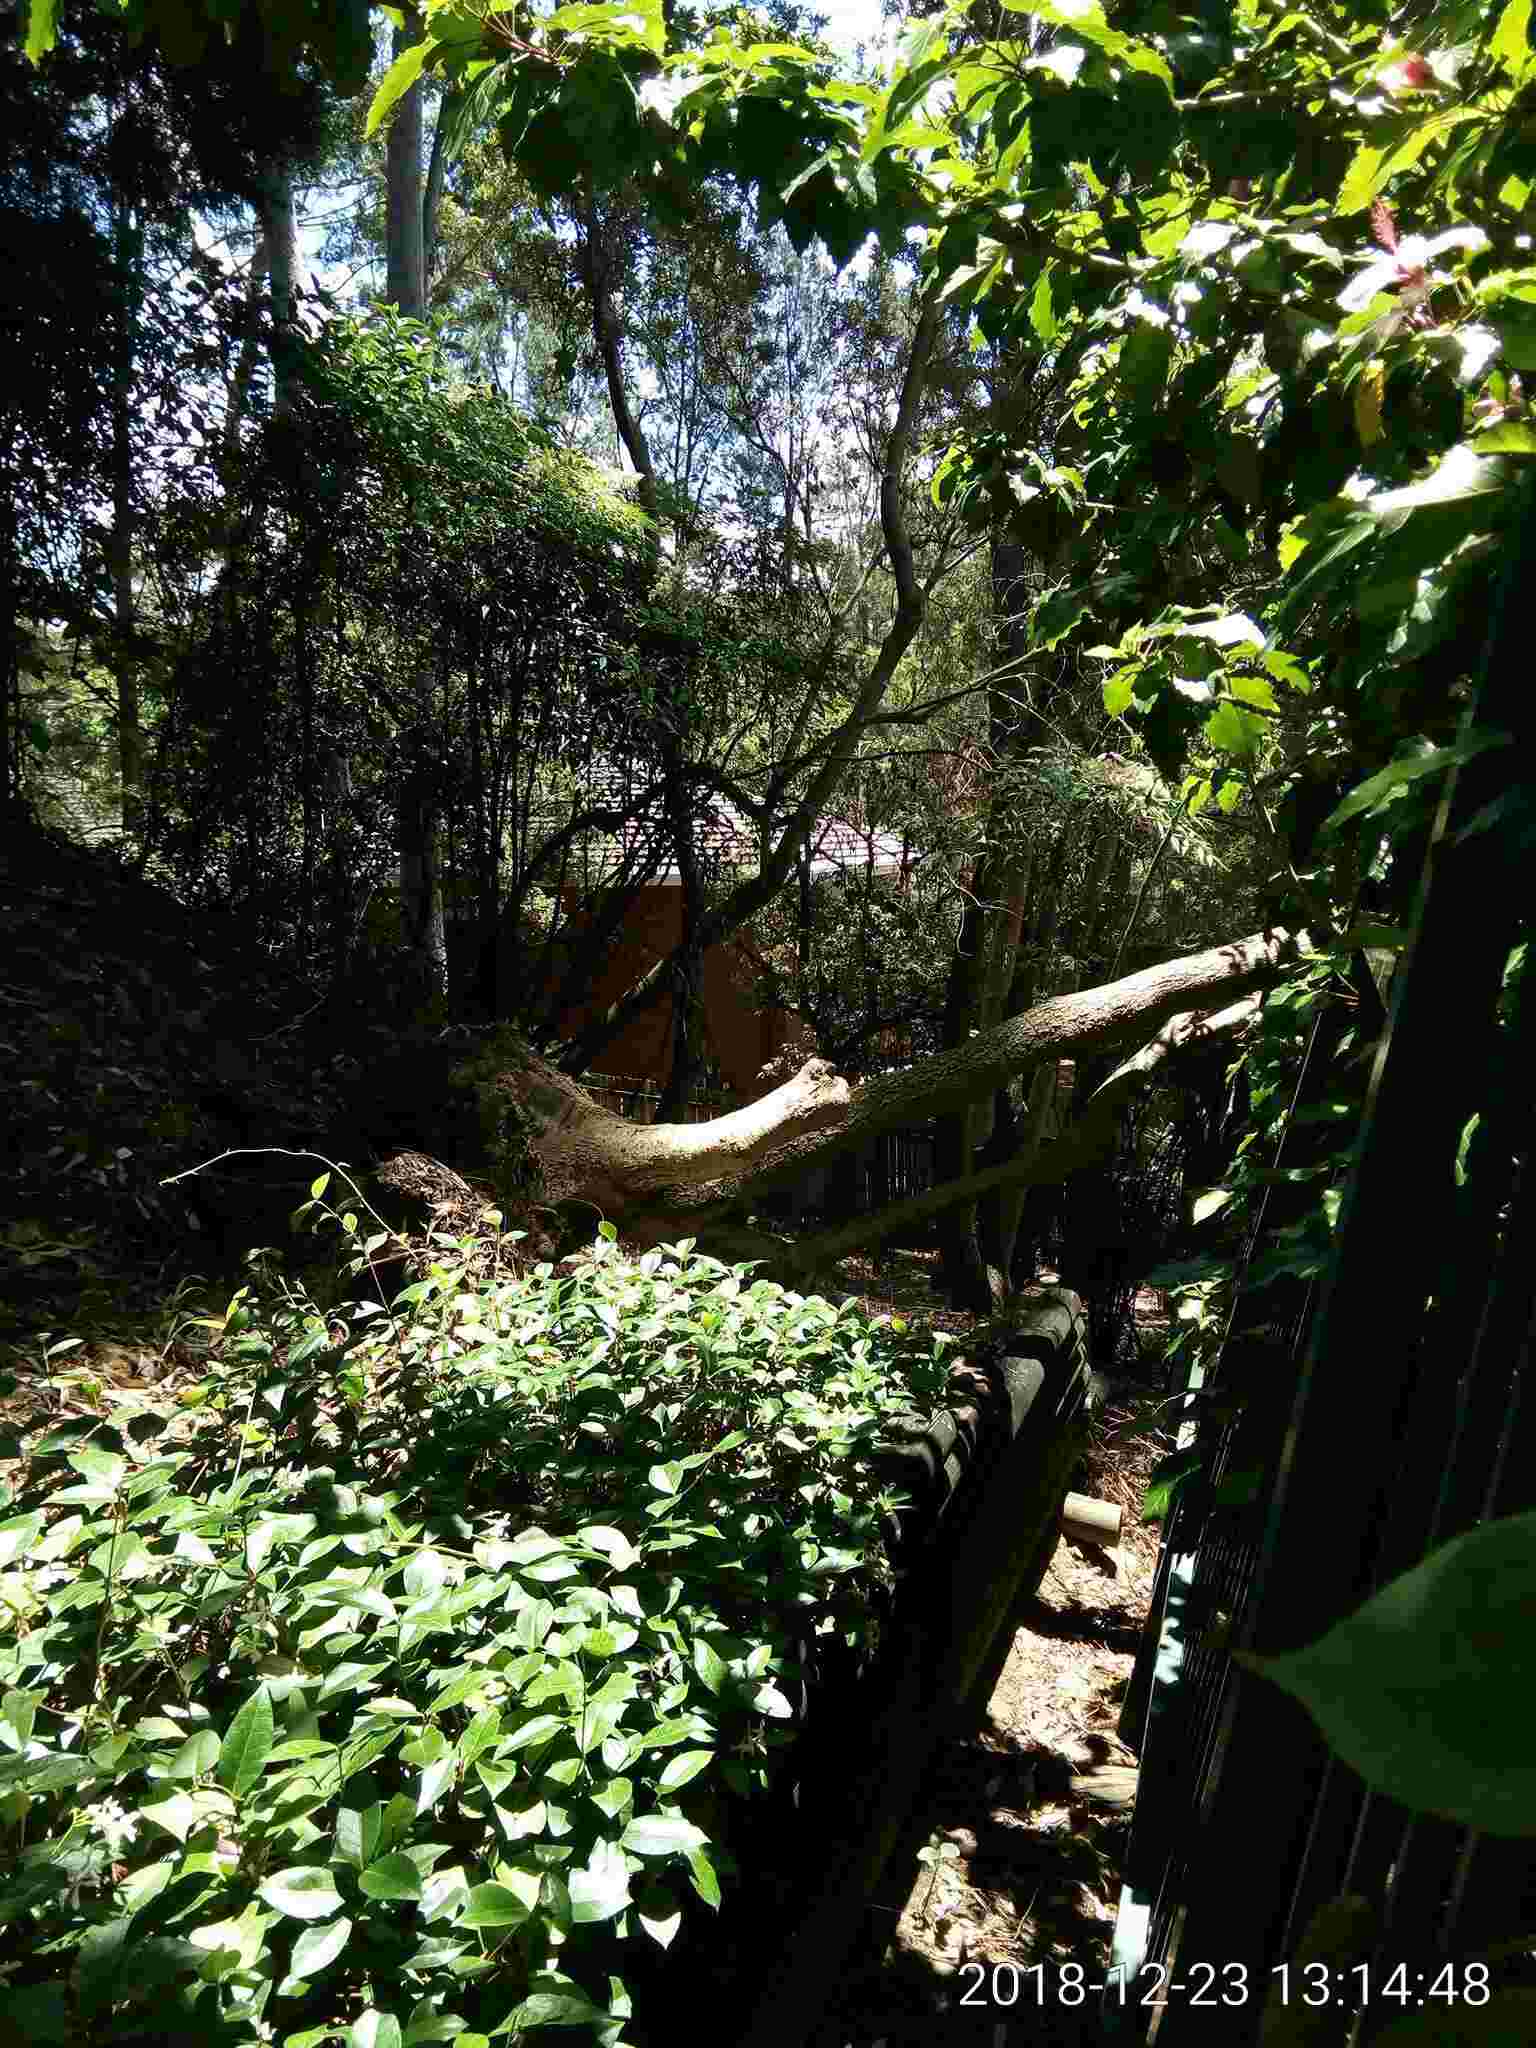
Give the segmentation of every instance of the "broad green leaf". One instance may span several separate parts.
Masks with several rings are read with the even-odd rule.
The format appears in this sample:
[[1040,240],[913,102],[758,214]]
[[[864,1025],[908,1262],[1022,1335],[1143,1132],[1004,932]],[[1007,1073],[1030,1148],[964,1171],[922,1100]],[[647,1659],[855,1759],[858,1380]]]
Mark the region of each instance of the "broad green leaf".
[[1278,712],[1279,702],[1272,684],[1265,678],[1252,675],[1229,674],[1225,681],[1234,700],[1261,711]]
[[1479,442],[1460,443],[1448,450],[1434,470],[1419,481],[1395,490],[1379,493],[1366,502],[1365,508],[1383,531],[1395,532],[1411,514],[1425,507],[1451,504],[1481,497],[1497,496],[1506,490],[1515,471],[1513,457],[1481,453]]
[[1059,645],[1088,611],[1089,595],[1081,589],[1061,588],[1049,594],[1035,606],[1030,623],[1031,637],[1040,648],[1050,650]]
[[194,1827],[201,1824],[204,1817],[203,1810],[189,1793],[179,1792],[163,1800],[147,1804],[140,1809],[141,1815],[179,1841],[184,1842]]
[[1362,146],[1352,161],[1337,194],[1337,211],[1341,216],[1356,213],[1366,208],[1395,176],[1415,165],[1432,145],[1466,121],[1479,118],[1477,110],[1465,107],[1432,111],[1403,138],[1387,147]]
[[91,2017],[112,2002],[129,1953],[128,1938],[132,1924],[132,1916],[123,1917],[89,1927],[79,1945],[73,1974],[77,2001],[83,2016]]
[[1273,1658],[1242,1656],[1244,1665],[1281,1686],[1307,1708],[1333,1750],[1377,1791],[1406,1806],[1499,1836],[1536,1836],[1536,1765],[1528,1744],[1529,1702],[1536,1679],[1536,1512],[1490,1521],[1440,1547],[1416,1567],[1394,1580],[1314,1644]]
[[[352,1933],[353,1921],[343,1917],[322,1927],[304,1928],[294,1944],[287,1983],[317,1978],[342,1953]],[[279,1995],[290,1995],[286,1984],[280,1987]]]
[[455,1914],[469,1890],[467,1875],[462,1866],[453,1866],[433,1872],[424,1877],[419,1908],[421,1918],[426,1922],[448,1914]]
[[329,1870],[321,1866],[292,1866],[269,1878],[258,1887],[259,1896],[280,1913],[292,1918],[314,1920],[326,1918],[340,1906],[341,1899]]
[[412,1741],[402,1746],[399,1754],[402,1762],[413,1765],[424,1766],[437,1762],[450,1753],[451,1746],[442,1731],[435,1726],[428,1726]]
[[335,1833],[336,1850],[343,1860],[359,1867],[373,1862],[380,1836],[382,1809],[377,1802],[363,1809],[341,1807],[337,1813]]
[[416,1809],[418,1814],[429,1812],[437,1803],[451,1782],[457,1767],[455,1753],[451,1749],[446,1755],[425,1767],[419,1775],[416,1797]]
[[218,1754],[217,1773],[219,1781],[239,1800],[259,1781],[274,1742],[274,1719],[271,1699],[265,1686],[259,1686],[239,1710],[226,1733]]
[[27,28],[25,51],[27,57],[35,66],[54,48],[57,38],[57,17],[59,0],[27,0],[26,12]]
[[403,2036],[398,2018],[369,2007],[352,2025],[347,2035],[347,2048],[402,2048]]
[[483,1750],[496,1741],[500,1733],[502,1717],[500,1709],[493,1706],[484,1709],[474,1717],[457,1744],[457,1756],[464,1765],[473,1761]]
[[636,1898],[636,1915],[644,1931],[664,1949],[670,1946],[680,1928],[681,1910],[673,1897],[663,1886],[652,1884]]
[[1051,24],[1103,50],[1104,54],[1128,64],[1131,68],[1157,78],[1172,93],[1174,78],[1166,60],[1153,46],[1110,27],[1100,0],[1003,0],[1010,12],[1024,13]]
[[1112,717],[1122,716],[1130,707],[1134,698],[1136,684],[1143,672],[1141,664],[1132,664],[1120,669],[1104,683],[1102,695],[1106,714]]
[[89,1446],[69,1454],[68,1463],[86,1478],[113,1489],[119,1486],[128,1469],[126,1460]]
[[623,1854],[617,1844],[607,1841],[598,1841],[585,1867],[571,1872],[569,1886],[573,1921],[578,1924],[605,1921],[613,1918],[630,1903],[628,1868]]
[[688,1851],[688,1863],[692,1888],[705,1903],[716,1909],[720,1906],[722,1895],[718,1877],[712,1861],[705,1848],[701,1846]]
[[1309,694],[1312,687],[1312,678],[1305,665],[1294,656],[1284,652],[1271,650],[1263,654],[1263,664],[1269,674],[1304,694]]
[[1245,759],[1253,755],[1262,743],[1266,730],[1265,722],[1257,714],[1230,701],[1224,701],[1218,705],[1203,727],[1204,734],[1213,746],[1240,759]]
[[616,1818],[632,1805],[634,1788],[631,1780],[622,1776],[611,1779],[595,1788],[590,1795],[594,1803],[610,1819]]
[[1372,810],[1397,788],[1427,775],[1436,774],[1489,748],[1509,744],[1509,736],[1503,733],[1474,732],[1448,746],[1428,748],[1399,758],[1359,785],[1329,815],[1320,828],[1320,837],[1330,834],[1356,816]]
[[555,2026],[568,2027],[598,2023],[608,2019],[607,2011],[595,2005],[583,1994],[574,1989],[536,1992],[523,1999],[512,2011],[499,2030],[516,2034],[538,2028]]
[[[393,63],[380,82],[368,111],[365,133],[369,139],[374,136],[402,97],[416,84],[432,46],[424,40],[406,49]],[[323,1175],[312,1185],[311,1196],[318,1201],[323,1194],[330,1175]]]
[[675,1791],[695,1778],[713,1762],[712,1751],[699,1749],[681,1752],[668,1762],[658,1780],[659,1789],[665,1792]]
[[466,1908],[458,1917],[456,1924],[464,1928],[505,1927],[520,1925],[529,1918],[532,1907],[507,1886],[499,1883],[486,1883],[470,1888]]
[[420,1897],[422,1889],[421,1873],[408,1855],[398,1852],[365,1867],[358,1878],[360,1889],[369,1897],[385,1900],[413,1900]]
[[414,1600],[434,1595],[441,1590],[447,1579],[447,1567],[443,1558],[430,1548],[417,1551],[406,1565],[403,1575],[403,1581],[407,1594]]
[[203,1775],[213,1770],[220,1759],[221,1748],[218,1736],[213,1730],[204,1728],[188,1738],[167,1767],[167,1775],[174,1779],[189,1779]]
[[568,33],[606,32],[603,38],[624,45],[639,45],[658,57],[665,53],[665,31],[660,0],[618,0],[618,4],[573,4],[560,7],[547,19],[550,27],[563,29]]
[[1060,330],[1060,322],[1055,312],[1052,297],[1052,272],[1049,267],[1043,269],[1037,279],[1029,302],[1028,315],[1031,327],[1043,346],[1049,346]]
[[1161,1460],[1153,1470],[1143,1501],[1141,1513],[1144,1522],[1155,1522],[1165,1518],[1178,1494],[1203,1467],[1203,1455],[1196,1445]]
[[640,1553],[620,1530],[602,1525],[582,1527],[577,1533],[577,1540],[607,1556],[614,1569],[627,1573],[639,1561]]
[[1522,76],[1531,63],[1532,54],[1529,37],[1532,0],[1508,0],[1499,17],[1489,44],[1490,53],[1503,68],[1517,78]]
[[1506,422],[1478,434],[1471,445],[1478,454],[1536,454],[1536,427],[1516,422]]
[[695,1671],[709,1692],[718,1695],[729,1675],[727,1666],[705,1637],[701,1636],[695,1639],[692,1649],[692,1660]]
[[501,1738],[501,1752],[508,1753],[546,1741],[569,1725],[565,1718],[554,1714],[538,1715],[507,1733]]
[[629,1823],[621,1839],[623,1847],[640,1856],[662,1856],[688,1853],[705,1845],[707,1838],[701,1830],[681,1816],[669,1816],[657,1814],[637,1818]]

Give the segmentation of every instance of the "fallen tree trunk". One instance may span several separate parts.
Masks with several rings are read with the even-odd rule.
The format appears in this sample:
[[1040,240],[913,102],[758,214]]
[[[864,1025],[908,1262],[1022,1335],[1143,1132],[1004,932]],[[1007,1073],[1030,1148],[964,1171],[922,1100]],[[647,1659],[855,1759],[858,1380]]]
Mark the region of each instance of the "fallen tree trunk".
[[1094,1157],[1121,1098],[1182,1045],[1237,1027],[1253,1013],[1253,1004],[1236,1002],[1271,983],[1295,955],[1299,942],[1283,932],[1267,932],[1149,968],[1097,989],[1051,999],[949,1051],[852,1088],[825,1060],[811,1059],[790,1080],[747,1107],[704,1123],[686,1126],[639,1126],[598,1105],[578,1084],[529,1052],[493,1055],[466,1073],[486,1099],[482,1125],[519,1137],[524,1163],[537,1167],[546,1201],[592,1208],[630,1235],[648,1242],[705,1231],[771,1189],[792,1183],[814,1166],[885,1131],[916,1123],[995,1089],[1044,1062],[1140,1042],[1061,1137],[1040,1149],[812,1241],[803,1252],[816,1263],[883,1235],[892,1226],[996,1186],[1058,1176]]
[[1256,992],[1216,1013],[1184,1013],[1170,1020],[1146,1045],[1116,1068],[1092,1095],[1069,1127],[1050,1142],[1024,1149],[1012,1159],[948,1182],[876,1214],[854,1218],[846,1226],[801,1242],[789,1255],[791,1263],[808,1271],[940,1213],[953,1204],[1005,1186],[1020,1188],[1056,1181],[1109,1155],[1114,1146],[1119,1112],[1134,1091],[1147,1082],[1174,1052],[1240,1031],[1257,1018],[1261,999]]

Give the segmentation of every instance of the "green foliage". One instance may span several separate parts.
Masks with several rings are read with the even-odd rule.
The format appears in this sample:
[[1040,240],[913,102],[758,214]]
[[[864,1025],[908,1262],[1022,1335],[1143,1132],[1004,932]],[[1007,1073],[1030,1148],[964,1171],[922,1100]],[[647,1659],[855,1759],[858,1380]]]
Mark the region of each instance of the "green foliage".
[[[267,62],[274,72],[287,71],[313,58],[342,91],[357,91],[366,78],[372,44],[369,0],[259,0],[253,9]],[[204,60],[212,36],[234,41],[241,7],[218,4],[202,9],[171,0],[96,0],[96,12],[109,15],[136,37],[155,36],[171,64],[194,66]],[[27,0],[25,53],[35,65],[55,49],[61,25],[61,0]]]
[[1536,1770],[1524,1758],[1523,1736],[1536,1642],[1530,1622],[1536,1603],[1536,1516],[1528,1513],[1484,1524],[1432,1552],[1422,1563],[1395,1579],[1318,1641],[1292,1653],[1268,1658],[1240,1656],[1243,1665],[1280,1685],[1310,1711],[1332,1748],[1376,1790],[1404,1805],[1497,1835],[1536,1836]]
[[[385,1310],[330,1324],[265,1264],[220,1321],[211,1370],[171,1417],[126,1414],[38,1430],[0,1528],[0,1592],[12,1624],[0,1661],[0,1801],[13,1852],[0,1897],[11,1959],[7,2009],[25,2039],[182,2042],[462,2040],[557,2023],[617,2044],[631,2005],[623,1980],[625,1940],[673,1941],[686,1914],[718,1905],[732,1874],[728,1801],[762,1789],[791,1719],[790,1691],[819,1632],[867,1640],[882,1562],[879,1495],[861,1464],[887,1419],[938,1391],[939,1360],[853,1310],[790,1294],[675,1245],[630,1261],[604,1234],[573,1271],[508,1271],[509,1239],[438,1239],[425,1271]],[[364,1269],[380,1244],[340,1218]]]

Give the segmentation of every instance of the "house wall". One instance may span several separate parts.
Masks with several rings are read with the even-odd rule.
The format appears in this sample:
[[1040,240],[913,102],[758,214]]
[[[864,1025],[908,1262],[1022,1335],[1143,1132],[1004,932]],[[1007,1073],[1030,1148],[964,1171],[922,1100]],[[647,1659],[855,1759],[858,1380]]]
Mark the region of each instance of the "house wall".
[[[750,1097],[758,1070],[803,1028],[786,1010],[759,1007],[755,989],[755,971],[747,944],[728,942],[707,951],[703,964],[703,995],[708,1048],[728,1088]],[[594,981],[588,1001],[562,1014],[561,1031],[569,1035],[616,1000],[657,961],[672,951],[682,938],[682,892],[679,888],[657,886],[638,892],[620,938]],[[597,1063],[603,1071],[664,1082],[671,1068],[672,1002],[668,996],[628,1026],[604,1049]]]

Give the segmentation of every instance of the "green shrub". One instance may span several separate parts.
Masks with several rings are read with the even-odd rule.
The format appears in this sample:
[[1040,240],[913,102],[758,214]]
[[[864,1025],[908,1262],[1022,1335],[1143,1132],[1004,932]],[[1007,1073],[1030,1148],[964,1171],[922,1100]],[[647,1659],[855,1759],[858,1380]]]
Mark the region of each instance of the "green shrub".
[[632,1262],[603,1238],[572,1272],[511,1273],[492,1239],[437,1239],[429,1267],[386,1308],[328,1322],[265,1264],[219,1324],[206,1379],[161,1413],[119,1412],[35,1432],[0,1523],[0,1594],[10,1623],[0,1651],[0,1814],[7,1836],[0,1901],[8,2019],[32,2042],[480,2043],[547,2026],[619,2044],[632,2009],[625,1963],[647,1939],[664,1945],[734,1874],[717,1816],[768,1783],[807,1631],[867,1638],[885,1510],[862,1457],[891,1414],[932,1403],[943,1367],[899,1328],[750,1279],[678,1244]]

